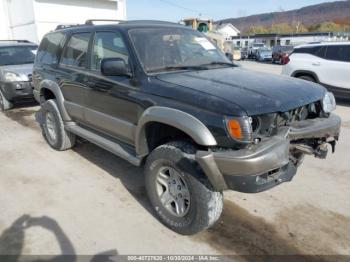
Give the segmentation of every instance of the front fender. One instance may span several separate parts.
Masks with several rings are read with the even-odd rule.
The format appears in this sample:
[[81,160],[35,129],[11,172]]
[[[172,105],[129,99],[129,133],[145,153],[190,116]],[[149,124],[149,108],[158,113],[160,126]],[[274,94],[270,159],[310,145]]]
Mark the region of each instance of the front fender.
[[149,108],[144,112],[139,121],[136,129],[135,138],[135,145],[136,151],[139,156],[146,156],[149,152],[146,135],[146,131],[145,129],[147,124],[152,122],[156,122],[168,125],[176,128],[180,130],[188,135],[198,144],[204,146],[216,146],[217,142],[207,127],[199,120],[193,116],[185,112],[175,109],[165,107],[155,106]]

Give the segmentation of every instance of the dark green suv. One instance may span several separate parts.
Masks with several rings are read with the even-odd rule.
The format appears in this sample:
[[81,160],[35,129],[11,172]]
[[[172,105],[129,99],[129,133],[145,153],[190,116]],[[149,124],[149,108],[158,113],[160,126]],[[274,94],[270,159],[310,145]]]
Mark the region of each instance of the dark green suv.
[[43,134],[49,145],[57,150],[64,150],[74,147],[77,135],[98,145],[137,166],[144,166],[146,187],[151,204],[163,223],[174,231],[183,234],[193,234],[211,226],[219,219],[223,205],[223,191],[228,189],[249,193],[258,193],[292,179],[306,154],[326,158],[328,143],[334,148],[339,135],[341,120],[332,112],[335,108],[334,97],[320,85],[287,77],[262,74],[245,70],[228,61],[224,54],[203,34],[178,24],[147,21],[129,21],[116,24],[95,26],[90,23],[55,31],[45,36],[39,47],[33,73],[34,95],[41,104]]

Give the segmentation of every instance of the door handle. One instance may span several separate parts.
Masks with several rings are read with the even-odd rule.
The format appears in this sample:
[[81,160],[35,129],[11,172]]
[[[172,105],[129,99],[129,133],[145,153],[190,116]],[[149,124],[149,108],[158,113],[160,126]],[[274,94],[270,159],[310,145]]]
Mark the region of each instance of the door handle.
[[312,65],[316,66],[320,66],[322,64],[319,62],[313,62]]

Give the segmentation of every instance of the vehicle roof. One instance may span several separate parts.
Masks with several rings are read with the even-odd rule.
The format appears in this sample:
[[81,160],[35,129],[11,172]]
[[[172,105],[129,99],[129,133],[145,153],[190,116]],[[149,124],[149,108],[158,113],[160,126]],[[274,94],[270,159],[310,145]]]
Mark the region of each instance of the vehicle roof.
[[101,24],[97,25],[85,24],[68,26],[65,28],[55,30],[55,32],[62,31],[73,31],[94,30],[109,30],[117,28],[127,29],[127,30],[131,29],[153,27],[164,27],[185,28],[189,28],[181,24],[171,22],[152,20],[132,20],[130,21],[122,21],[114,23],[108,24]]
[[30,42],[25,42],[21,40],[20,41],[14,40],[1,40],[0,43],[0,47],[8,47],[25,46],[37,46],[37,44]]
[[350,41],[345,41],[341,42],[323,42],[308,44],[301,45],[294,47],[297,48],[309,48],[319,46],[329,46],[346,45],[350,45]]

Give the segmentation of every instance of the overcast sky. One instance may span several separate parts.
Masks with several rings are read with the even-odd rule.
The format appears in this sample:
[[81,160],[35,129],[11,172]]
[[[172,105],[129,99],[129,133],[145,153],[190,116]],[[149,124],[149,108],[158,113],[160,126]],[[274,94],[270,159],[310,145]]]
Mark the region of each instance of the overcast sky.
[[227,18],[245,16],[256,14],[281,10],[287,10],[296,9],[304,6],[326,2],[330,2],[332,1],[308,0],[209,0],[130,0],[126,0],[127,6],[127,16],[128,20],[142,19],[146,19],[170,21],[176,22],[185,17],[196,16],[200,13],[204,16],[212,18],[216,20]]

